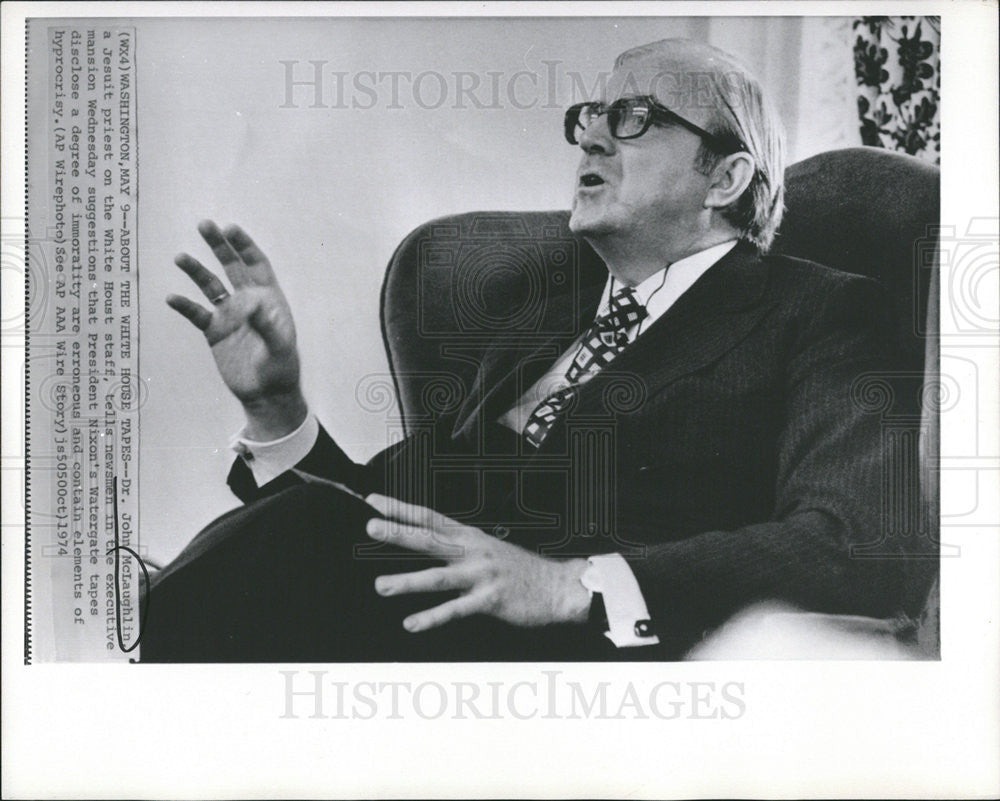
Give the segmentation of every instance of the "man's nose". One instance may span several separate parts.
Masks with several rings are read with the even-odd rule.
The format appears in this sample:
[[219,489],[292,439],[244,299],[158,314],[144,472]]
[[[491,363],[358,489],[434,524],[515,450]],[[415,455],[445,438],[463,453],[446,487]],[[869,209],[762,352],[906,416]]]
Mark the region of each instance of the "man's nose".
[[581,148],[588,154],[595,153],[609,154],[615,151],[615,140],[610,131],[607,114],[602,114],[578,135],[578,142]]

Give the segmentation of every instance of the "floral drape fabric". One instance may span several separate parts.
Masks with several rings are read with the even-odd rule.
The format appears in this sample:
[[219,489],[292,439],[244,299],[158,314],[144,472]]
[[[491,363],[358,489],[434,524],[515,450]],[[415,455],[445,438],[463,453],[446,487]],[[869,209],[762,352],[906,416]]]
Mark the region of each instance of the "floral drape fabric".
[[937,17],[864,17],[852,21],[856,35],[854,49],[855,75],[858,86],[857,102],[862,143],[906,153],[936,164],[940,164],[940,23]]

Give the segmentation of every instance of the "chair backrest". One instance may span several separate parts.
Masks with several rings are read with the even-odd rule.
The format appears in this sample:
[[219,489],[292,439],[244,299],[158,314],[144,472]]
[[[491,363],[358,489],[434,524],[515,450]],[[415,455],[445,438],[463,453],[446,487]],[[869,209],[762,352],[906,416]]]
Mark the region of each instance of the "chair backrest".
[[569,232],[567,211],[542,212],[472,212],[445,217],[422,224],[401,243],[389,264],[382,292],[382,331],[404,423],[408,428],[418,420],[433,414],[470,387],[482,351],[500,332],[514,336],[542,336],[545,327],[542,318],[549,295],[607,275],[606,267],[586,242]]
[[823,153],[792,165],[786,172],[786,213],[772,251],[815,261],[844,271],[876,278],[886,287],[907,369],[923,371],[928,330],[937,324],[928,318],[928,296],[935,277],[940,205],[940,170],[918,159],[877,148],[861,147]]

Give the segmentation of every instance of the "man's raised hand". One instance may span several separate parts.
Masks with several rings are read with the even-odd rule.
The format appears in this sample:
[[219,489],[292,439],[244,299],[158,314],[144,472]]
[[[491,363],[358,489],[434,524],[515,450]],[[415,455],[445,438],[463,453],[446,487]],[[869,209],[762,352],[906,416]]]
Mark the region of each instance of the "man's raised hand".
[[300,370],[294,324],[290,308],[267,258],[244,231],[236,226],[228,226],[223,232],[212,221],[199,222],[198,230],[221,264],[232,287],[230,292],[219,277],[190,255],[181,252],[174,262],[192,279],[212,305],[211,310],[183,296],[169,295],[166,302],[204,333],[223,380],[244,407],[248,422],[246,434],[250,439],[271,440],[288,434],[301,424],[308,412],[300,388]]

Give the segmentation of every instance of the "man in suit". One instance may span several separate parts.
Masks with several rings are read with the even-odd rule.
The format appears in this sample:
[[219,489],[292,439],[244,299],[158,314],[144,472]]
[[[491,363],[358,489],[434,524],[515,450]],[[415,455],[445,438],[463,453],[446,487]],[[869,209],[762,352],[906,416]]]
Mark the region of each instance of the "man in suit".
[[703,45],[668,39],[620,55],[602,102],[579,104],[566,114],[566,138],[582,149],[569,225],[607,264],[608,276],[549,302],[542,324],[568,333],[540,346],[497,334],[462,405],[363,465],[353,464],[310,413],[301,392],[292,318],[268,260],[241,228],[202,223],[198,229],[224,268],[233,290],[189,255],[176,261],[213,303],[212,310],[176,295],[167,301],[204,332],[223,378],[247,411],[229,484],[246,504],[209,526],[153,581],[142,646],[143,660],[665,659],[679,657],[706,633],[755,600],[778,599],[813,610],[884,617],[899,613],[905,580],[898,561],[852,559],[852,546],[880,537],[880,423],[852,400],[851,386],[861,374],[885,369],[893,356],[878,285],[807,262],[765,255],[781,219],[783,162],[780,127],[757,82],[726,54]]

